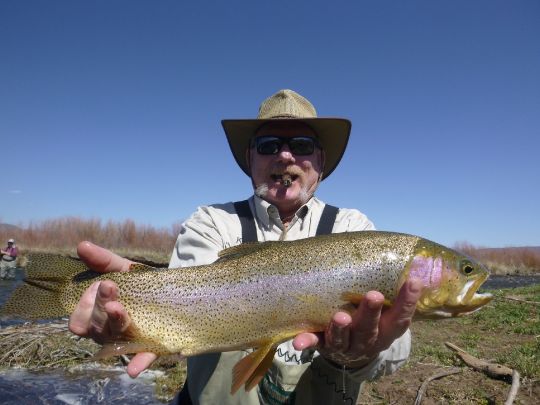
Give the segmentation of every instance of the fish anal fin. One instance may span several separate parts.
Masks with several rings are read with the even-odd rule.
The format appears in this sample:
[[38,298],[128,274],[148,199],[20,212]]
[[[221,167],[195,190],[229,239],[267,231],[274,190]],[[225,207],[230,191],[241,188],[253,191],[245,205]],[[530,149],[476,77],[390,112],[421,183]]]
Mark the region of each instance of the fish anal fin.
[[[356,293],[348,291],[342,293],[341,298],[345,301],[351,303],[358,306],[365,297],[365,294]],[[392,305],[391,301],[385,298],[383,302],[383,306],[388,307]]]
[[275,346],[272,350],[268,351],[266,355],[248,380],[245,385],[245,391],[249,391],[258,385],[266,373],[269,368],[271,367],[275,352]]
[[271,365],[277,345],[275,341],[270,341],[239,361],[233,368],[233,379],[231,389],[231,396],[244,384],[246,391],[248,391],[257,385],[263,377],[266,372]]

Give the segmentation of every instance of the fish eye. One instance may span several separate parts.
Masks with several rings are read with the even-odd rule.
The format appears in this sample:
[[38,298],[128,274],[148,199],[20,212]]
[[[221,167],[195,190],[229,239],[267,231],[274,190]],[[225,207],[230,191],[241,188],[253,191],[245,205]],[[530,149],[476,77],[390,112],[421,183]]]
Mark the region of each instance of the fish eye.
[[474,272],[474,268],[472,264],[471,263],[467,261],[463,261],[461,264],[461,269],[464,274],[469,275]]

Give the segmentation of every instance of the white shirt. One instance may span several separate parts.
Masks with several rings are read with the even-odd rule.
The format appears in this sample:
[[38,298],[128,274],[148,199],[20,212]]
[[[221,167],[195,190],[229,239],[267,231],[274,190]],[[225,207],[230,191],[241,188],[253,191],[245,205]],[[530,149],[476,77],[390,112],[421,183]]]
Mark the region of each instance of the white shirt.
[[[194,404],[265,404],[270,396],[272,404],[284,400],[294,391],[296,404],[342,404],[349,399],[355,403],[363,381],[393,372],[409,358],[411,335],[408,330],[403,336],[395,341],[390,348],[380,353],[377,359],[362,369],[351,371],[336,368],[316,353],[303,353],[294,349],[291,341],[284,342],[278,347],[272,367],[257,388],[247,393],[242,388],[233,396],[229,395],[233,365],[250,351],[242,351],[196,356],[188,359],[188,376],[190,396]],[[171,258],[169,267],[173,268],[207,264],[214,262],[221,250],[242,243],[242,230],[239,218],[232,203],[201,207],[184,223]],[[315,236],[325,203],[314,197],[298,211],[289,224],[286,231],[276,207],[256,196],[249,198],[250,209],[254,214],[258,241],[295,240]],[[375,229],[373,223],[358,210],[341,208],[338,213],[331,233],[359,231]]]

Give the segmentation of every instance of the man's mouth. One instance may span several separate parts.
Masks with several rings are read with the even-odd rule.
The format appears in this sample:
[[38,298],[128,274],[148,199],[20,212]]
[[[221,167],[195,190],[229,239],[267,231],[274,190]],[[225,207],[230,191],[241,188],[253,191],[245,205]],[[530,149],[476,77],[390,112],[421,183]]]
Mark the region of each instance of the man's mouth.
[[286,187],[290,187],[291,186],[293,181],[295,181],[298,177],[298,175],[291,174],[287,173],[284,173],[280,174],[272,174],[271,177],[274,182],[276,182],[280,183],[284,186]]

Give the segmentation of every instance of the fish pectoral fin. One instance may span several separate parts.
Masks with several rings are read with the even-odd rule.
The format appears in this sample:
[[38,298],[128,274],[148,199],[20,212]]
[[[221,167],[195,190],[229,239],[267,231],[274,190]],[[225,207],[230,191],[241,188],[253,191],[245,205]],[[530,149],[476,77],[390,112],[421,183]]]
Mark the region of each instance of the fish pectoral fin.
[[146,347],[142,343],[128,342],[116,342],[112,343],[105,343],[97,353],[92,358],[98,360],[108,358],[125,354],[137,353],[139,352],[148,351]]
[[[356,293],[348,291],[342,293],[341,298],[345,301],[351,303],[358,306],[365,297],[365,294]],[[389,307],[393,304],[392,303],[391,301],[385,298],[383,302],[383,306]]]
[[342,293],[341,298],[345,301],[357,305],[363,300],[365,295],[348,291]]
[[277,345],[275,341],[270,341],[239,361],[233,368],[233,378],[231,390],[231,396],[243,385],[245,385],[245,390],[248,391],[255,387],[261,380],[271,365]]
[[165,354],[171,354],[166,348],[159,344],[154,344],[146,342],[120,341],[119,342],[105,343],[97,353],[93,357],[93,359],[98,360],[126,354],[131,354],[145,352],[149,352],[160,355]]

